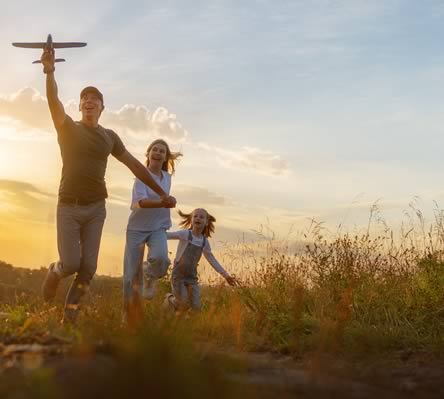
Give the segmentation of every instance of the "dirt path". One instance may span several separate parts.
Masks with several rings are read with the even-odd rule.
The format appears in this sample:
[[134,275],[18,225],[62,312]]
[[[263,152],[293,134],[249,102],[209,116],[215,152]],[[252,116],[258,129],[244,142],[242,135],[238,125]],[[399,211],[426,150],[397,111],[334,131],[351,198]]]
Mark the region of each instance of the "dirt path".
[[388,364],[384,367],[374,364],[365,368],[353,366],[346,362],[328,356],[313,359],[309,362],[305,361],[295,361],[291,357],[264,353],[245,353],[247,354],[231,355],[241,358],[246,365],[244,373],[226,376],[230,379],[259,388],[263,398],[274,397],[279,392],[281,398],[299,397],[310,398],[314,397],[325,398],[337,397],[344,398],[440,398],[444,398],[444,362],[435,360],[412,356],[411,360],[396,366]]
[[[204,351],[202,358],[219,358],[237,365],[225,373],[227,383],[239,385],[254,398],[277,398],[284,399],[293,397],[306,398],[421,398],[444,398],[444,362],[420,353],[412,354],[395,366],[388,363],[384,366],[374,364],[366,368],[353,366],[349,363],[330,357],[314,357],[309,361],[295,360],[290,357],[268,353],[237,353],[233,351],[215,352]],[[97,346],[85,356],[71,353],[69,342],[53,342],[49,343],[16,344],[0,346],[0,383],[17,375],[26,376],[31,371],[49,367],[54,370],[57,377],[67,387],[75,385],[78,379],[99,378],[106,378],[114,372],[118,366],[111,347]],[[27,397],[11,392],[11,397]]]

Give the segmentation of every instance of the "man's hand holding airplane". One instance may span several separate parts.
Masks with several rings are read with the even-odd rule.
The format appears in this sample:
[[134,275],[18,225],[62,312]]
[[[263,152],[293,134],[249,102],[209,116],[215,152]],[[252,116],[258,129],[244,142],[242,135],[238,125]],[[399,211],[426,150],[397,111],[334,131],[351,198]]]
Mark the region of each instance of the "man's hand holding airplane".
[[54,72],[55,68],[55,53],[54,49],[45,47],[43,50],[43,52],[40,60],[44,67],[43,71],[46,73]]

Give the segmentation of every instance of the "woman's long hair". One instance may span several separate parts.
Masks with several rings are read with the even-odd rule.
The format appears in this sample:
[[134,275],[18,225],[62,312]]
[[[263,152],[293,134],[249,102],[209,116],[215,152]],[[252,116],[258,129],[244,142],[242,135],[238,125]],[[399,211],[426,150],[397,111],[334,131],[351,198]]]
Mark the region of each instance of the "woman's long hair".
[[146,154],[147,159],[146,164],[147,168],[149,165],[149,154],[153,146],[157,144],[165,145],[167,152],[166,161],[164,162],[161,169],[173,175],[175,171],[176,162],[183,154],[179,152],[172,152],[169,147],[165,140],[161,139],[156,139],[149,145],[147,149]]
[[207,212],[205,209],[201,208],[197,208],[192,212],[188,214],[187,214],[179,210],[178,212],[182,220],[178,225],[184,228],[189,229],[192,227],[192,217],[193,213],[197,210],[201,210],[205,212],[207,216],[207,224],[203,230],[203,234],[207,237],[211,237],[211,234],[214,233],[215,227],[214,225],[216,221],[216,218]]

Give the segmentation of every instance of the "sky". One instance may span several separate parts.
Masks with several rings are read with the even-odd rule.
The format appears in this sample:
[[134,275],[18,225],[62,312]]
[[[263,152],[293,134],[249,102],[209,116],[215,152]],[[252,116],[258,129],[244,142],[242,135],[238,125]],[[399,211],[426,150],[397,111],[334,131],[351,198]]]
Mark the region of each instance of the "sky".
[[[440,44],[444,33],[444,4],[440,1],[387,0],[233,1],[167,1],[159,2],[110,0],[105,2],[78,1],[16,1],[0,14],[0,199],[0,259],[19,266],[41,267],[57,258],[54,218],[61,167],[60,154],[45,97],[45,81],[41,66],[30,64],[41,56],[39,51],[11,47],[14,41],[44,41],[49,32],[55,41],[88,41],[86,48],[61,50],[56,54],[68,60],[55,66],[60,97],[68,114],[78,120],[79,91],[86,85],[96,85],[104,94],[106,108],[99,123],[118,132],[130,152],[143,161],[146,148],[153,139],[162,137],[184,155],[173,178],[172,192],[184,212],[203,206],[217,217],[214,247],[244,240],[262,239],[256,232],[265,227],[280,237],[290,237],[296,231],[303,231],[313,218],[334,229],[338,226],[360,227],[367,223],[372,205],[377,203],[383,218],[395,225],[401,223],[413,202],[429,219],[444,198],[441,177],[443,168],[444,50]],[[121,274],[125,234],[133,176],[116,159],[110,159],[106,179],[110,195],[99,264],[99,274]]]

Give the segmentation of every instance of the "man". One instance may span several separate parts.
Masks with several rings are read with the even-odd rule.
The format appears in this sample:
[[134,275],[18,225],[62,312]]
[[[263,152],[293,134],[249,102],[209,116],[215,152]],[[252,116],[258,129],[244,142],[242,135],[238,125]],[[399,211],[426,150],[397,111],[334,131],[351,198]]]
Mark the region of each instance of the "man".
[[75,122],[65,113],[64,108],[58,97],[58,90],[54,75],[54,50],[45,48],[41,57],[46,77],[46,92],[51,116],[56,129],[63,163],[62,174],[59,189],[57,211],[57,239],[60,261],[51,264],[42,287],[43,298],[49,302],[55,297],[57,286],[62,278],[76,274],[66,298],[63,321],[74,322],[77,316],[80,299],[85,293],[96,271],[101,235],[106,214],[105,203],[107,192],[104,179],[108,156],[112,155],[130,169],[132,173],[158,194],[166,207],[175,207],[176,201],[174,197],[168,196],[154,180],[143,164],[129,153],[116,133],[99,125],[98,121],[104,108],[103,95],[97,88],[90,86],[84,88],[80,94],[80,102],[79,109],[82,115],[81,121]]

